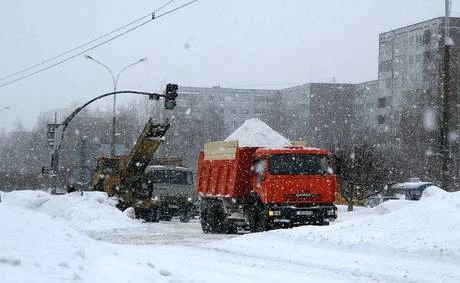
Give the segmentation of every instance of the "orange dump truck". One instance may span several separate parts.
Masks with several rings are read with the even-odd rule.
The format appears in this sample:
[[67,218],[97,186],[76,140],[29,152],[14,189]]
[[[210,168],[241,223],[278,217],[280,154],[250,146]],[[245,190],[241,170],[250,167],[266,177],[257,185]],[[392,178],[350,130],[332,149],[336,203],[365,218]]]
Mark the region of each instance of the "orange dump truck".
[[234,233],[239,230],[262,231],[280,227],[290,227],[307,224],[326,225],[337,217],[337,208],[333,204],[336,198],[337,186],[336,178],[330,166],[328,150],[309,147],[293,146],[272,148],[256,147],[239,147],[237,141],[230,142],[217,142],[205,144],[204,151],[200,152],[195,187],[201,198],[201,205],[200,210],[202,230],[206,233]]

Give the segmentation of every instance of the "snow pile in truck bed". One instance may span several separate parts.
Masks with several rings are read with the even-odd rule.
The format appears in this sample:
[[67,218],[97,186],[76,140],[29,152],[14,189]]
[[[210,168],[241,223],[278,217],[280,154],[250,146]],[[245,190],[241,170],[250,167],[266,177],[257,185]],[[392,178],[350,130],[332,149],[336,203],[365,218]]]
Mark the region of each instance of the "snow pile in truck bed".
[[245,121],[241,126],[225,139],[225,141],[232,141],[236,140],[239,142],[239,146],[258,147],[273,147],[286,146],[291,144],[291,142],[259,119],[253,118]]

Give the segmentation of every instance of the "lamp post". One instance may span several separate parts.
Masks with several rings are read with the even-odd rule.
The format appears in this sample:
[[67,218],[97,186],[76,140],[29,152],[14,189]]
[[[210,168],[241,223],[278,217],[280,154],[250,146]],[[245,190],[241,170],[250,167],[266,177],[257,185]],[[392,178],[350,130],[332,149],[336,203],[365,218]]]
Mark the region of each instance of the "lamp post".
[[[116,77],[115,78],[114,74],[111,69],[104,64],[99,61],[88,55],[84,55],[84,57],[90,60],[91,60],[105,68],[110,74],[112,78],[113,86],[113,92],[116,92],[118,80],[121,74],[122,73],[129,68],[139,63],[147,61],[147,58],[142,58],[133,63],[130,64],[126,66],[120,70]],[[116,133],[116,95],[117,94],[113,95],[113,102],[112,129],[111,144],[110,157],[115,157]]]

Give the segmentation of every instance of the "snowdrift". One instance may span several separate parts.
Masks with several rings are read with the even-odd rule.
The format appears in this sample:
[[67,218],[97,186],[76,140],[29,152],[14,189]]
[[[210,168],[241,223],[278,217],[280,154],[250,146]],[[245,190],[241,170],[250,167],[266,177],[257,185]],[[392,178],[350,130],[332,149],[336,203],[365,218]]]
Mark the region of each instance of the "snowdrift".
[[9,205],[13,205],[39,212],[45,213],[56,219],[67,223],[71,226],[80,231],[98,230],[106,230],[118,228],[135,227],[141,223],[132,219],[116,208],[116,199],[108,197],[106,193],[100,192],[86,192],[82,195],[78,192],[71,193],[63,195],[53,195],[40,191],[25,190],[27,191],[15,191],[8,193],[2,195],[3,201]]
[[[361,216],[347,221],[340,221],[341,217],[339,213],[339,221],[328,226],[321,227],[313,226],[306,226],[290,229],[265,232],[232,239],[218,245],[220,247],[231,247],[242,252],[250,250],[255,246],[261,245],[266,247],[266,243],[273,239],[282,246],[295,244],[296,249],[304,245],[323,245],[337,249],[394,254],[406,254],[453,258],[459,261],[460,257],[460,192],[448,193],[435,187],[430,187],[420,201],[411,201],[391,200],[371,209],[364,208],[357,211]],[[282,249],[278,247],[274,250]]]
[[[1,194],[0,213],[0,273],[4,282],[149,282],[307,282],[353,282],[460,282],[460,192],[449,193],[430,187],[420,201],[389,201],[375,208],[358,208],[352,213],[340,209],[339,219],[329,226],[306,226],[289,229],[242,235],[229,240],[216,241],[201,247],[115,244],[95,240],[87,236],[93,230],[105,231],[110,228],[144,229],[140,221],[131,219],[114,207],[114,201],[103,193],[86,191],[82,197],[79,193],[57,196],[37,191],[20,191]],[[155,238],[157,232],[148,234]]]
[[[57,217],[19,206],[6,204],[10,201],[17,204],[23,200],[28,205],[32,204],[36,205],[44,200],[47,196],[39,193],[40,201],[36,201],[34,192],[17,192],[12,195],[2,194],[2,203],[0,203],[0,257],[0,273],[2,277],[1,282],[28,282],[32,283],[41,282],[51,283],[74,282],[181,282],[172,272],[166,269],[156,267],[141,247],[125,247],[97,241],[73,229]],[[92,206],[93,198],[101,200],[100,196],[92,196],[82,202]],[[65,204],[73,203],[72,196],[64,196],[61,200]],[[78,226],[81,220],[74,222],[76,218],[69,218],[69,225]],[[89,218],[85,218],[91,223],[91,228],[95,223]],[[69,212],[78,209],[69,207]],[[88,211],[87,207],[83,211],[83,215]],[[117,215],[111,220],[120,219]],[[51,207],[52,197],[48,201]],[[65,211],[62,205],[61,212]],[[33,197],[32,201],[27,197]],[[35,208],[41,209],[41,205]]]

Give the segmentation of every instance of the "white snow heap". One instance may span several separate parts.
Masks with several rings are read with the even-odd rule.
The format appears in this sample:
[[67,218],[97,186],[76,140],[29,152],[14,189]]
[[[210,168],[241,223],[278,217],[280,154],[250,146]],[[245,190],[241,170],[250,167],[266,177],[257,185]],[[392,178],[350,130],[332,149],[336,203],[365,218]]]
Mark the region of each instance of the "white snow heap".
[[225,141],[231,141],[238,140],[239,146],[254,147],[277,147],[291,145],[291,142],[259,119],[253,118],[245,121],[241,126],[225,139]]

